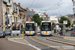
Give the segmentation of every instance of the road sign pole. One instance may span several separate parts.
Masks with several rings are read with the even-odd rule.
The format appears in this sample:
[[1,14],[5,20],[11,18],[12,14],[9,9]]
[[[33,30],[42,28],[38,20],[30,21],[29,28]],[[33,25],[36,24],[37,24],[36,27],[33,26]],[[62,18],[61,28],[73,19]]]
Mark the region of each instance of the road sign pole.
[[65,37],[66,35],[66,23],[65,25]]

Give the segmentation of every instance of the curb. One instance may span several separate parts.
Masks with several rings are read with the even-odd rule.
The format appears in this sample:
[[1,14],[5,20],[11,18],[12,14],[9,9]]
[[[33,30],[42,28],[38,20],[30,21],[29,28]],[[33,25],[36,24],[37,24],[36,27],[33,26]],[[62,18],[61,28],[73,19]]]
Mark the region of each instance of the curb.
[[64,36],[52,35],[55,37],[66,39],[75,39],[75,37],[68,37]]
[[52,35],[55,37],[64,38],[64,36]]
[[11,37],[7,38],[10,40],[19,39],[24,39],[24,37],[16,38],[9,38]]
[[46,39],[46,40],[55,42],[64,44],[68,45],[75,46],[75,44],[74,43],[70,43],[62,41],[60,41],[52,39]]
[[[12,39],[15,39],[15,38],[13,38],[11,39],[9,36],[8,40],[13,42],[20,43],[20,44],[23,44],[31,47],[37,50],[42,50],[39,48],[30,44],[30,43],[28,44],[28,42],[26,41],[27,43],[22,43],[22,42],[14,41]],[[24,39],[24,38],[18,38],[18,39]],[[17,39],[17,38],[16,39]]]
[[75,37],[64,37],[64,39],[75,39]]

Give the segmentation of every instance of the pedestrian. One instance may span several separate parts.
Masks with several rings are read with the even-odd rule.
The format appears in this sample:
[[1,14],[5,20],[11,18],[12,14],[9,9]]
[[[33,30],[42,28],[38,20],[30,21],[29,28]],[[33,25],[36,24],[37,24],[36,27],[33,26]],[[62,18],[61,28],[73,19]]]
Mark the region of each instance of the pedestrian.
[[59,34],[62,35],[63,35],[62,31],[61,29]]

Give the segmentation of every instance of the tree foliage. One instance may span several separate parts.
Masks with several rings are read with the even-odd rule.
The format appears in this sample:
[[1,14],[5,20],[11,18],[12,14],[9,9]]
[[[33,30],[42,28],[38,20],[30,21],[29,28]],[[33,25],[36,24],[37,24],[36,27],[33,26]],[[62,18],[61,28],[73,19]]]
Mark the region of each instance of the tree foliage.
[[67,25],[65,26],[69,27],[70,25],[70,21],[67,17],[63,16],[61,17],[60,18],[59,23],[63,23],[63,21],[67,21]]
[[42,20],[43,22],[43,20],[42,16],[41,19],[38,14],[34,14],[32,20],[33,21],[37,23],[39,26]]

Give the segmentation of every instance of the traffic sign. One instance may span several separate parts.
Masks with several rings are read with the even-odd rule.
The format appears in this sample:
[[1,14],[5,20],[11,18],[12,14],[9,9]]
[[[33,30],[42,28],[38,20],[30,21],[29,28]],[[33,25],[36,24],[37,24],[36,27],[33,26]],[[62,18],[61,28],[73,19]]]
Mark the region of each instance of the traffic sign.
[[63,24],[67,24],[68,22],[67,21],[63,21]]

